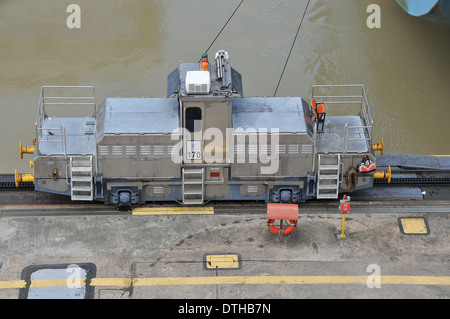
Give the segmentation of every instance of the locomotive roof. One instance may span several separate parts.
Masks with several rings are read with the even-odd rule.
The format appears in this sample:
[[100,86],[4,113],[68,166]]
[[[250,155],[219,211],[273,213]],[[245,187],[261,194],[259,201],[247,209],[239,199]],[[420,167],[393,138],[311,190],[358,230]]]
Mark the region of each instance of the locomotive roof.
[[99,114],[97,127],[100,137],[104,134],[144,134],[171,133],[179,127],[178,102],[176,98],[107,98],[104,103],[100,106],[98,113]]
[[245,130],[253,127],[257,131],[263,128],[270,132],[272,128],[279,129],[279,132],[290,133],[288,132],[303,133],[312,132],[311,116],[306,102],[301,97],[248,97],[238,98],[236,97],[232,99],[232,120],[234,129],[241,128]]

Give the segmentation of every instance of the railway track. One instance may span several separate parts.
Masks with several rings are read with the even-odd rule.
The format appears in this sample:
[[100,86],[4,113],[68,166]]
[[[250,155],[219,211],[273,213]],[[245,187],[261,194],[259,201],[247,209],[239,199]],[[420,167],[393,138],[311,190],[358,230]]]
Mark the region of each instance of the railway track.
[[[450,171],[434,170],[423,170],[411,169],[407,170],[392,171],[391,184],[385,179],[374,180],[374,187],[365,191],[364,197],[357,192],[352,194],[351,213],[382,213],[391,212],[414,213],[450,213]],[[65,216],[88,215],[131,215],[132,211],[119,211],[115,207],[96,202],[72,202],[68,196],[39,192],[35,192],[33,183],[19,183],[19,187],[15,187],[14,175],[0,175],[0,216]],[[205,204],[213,207],[216,214],[224,213],[233,214],[266,214],[266,206],[265,202],[241,201],[223,202],[218,201]],[[337,213],[338,200],[312,200],[299,205],[300,215],[303,211],[307,214]],[[139,207],[179,206],[174,202],[162,202],[164,203],[146,204]],[[392,190],[407,190],[394,196]],[[412,196],[408,193],[412,189],[416,195]],[[383,191],[387,196],[379,196]]]
[[389,183],[387,178],[378,179],[374,179],[374,184],[383,184],[406,185],[425,185],[446,184],[450,185],[450,170],[424,169],[395,169],[392,171],[392,175],[390,183]]
[[[54,196],[54,202],[49,194],[37,194],[29,188],[28,190],[14,191],[8,195],[9,201],[5,202],[4,198],[5,192],[0,192],[0,197],[1,201],[0,208],[0,217],[11,217],[52,216],[61,216],[124,215],[132,215],[134,211],[130,210],[121,211],[112,206],[101,203],[74,203],[67,199]],[[436,200],[394,200],[390,199],[380,200],[352,200],[351,205],[351,214],[384,213],[409,213],[413,214],[442,213],[450,213],[450,198],[445,200],[440,199]],[[264,215],[266,212],[266,204],[262,202],[244,201],[246,202],[218,202],[208,202],[206,206],[214,207],[214,214],[245,214],[250,215],[255,214]],[[313,200],[299,205],[300,216],[312,214],[338,214],[338,200]],[[179,205],[173,202],[154,204],[146,204],[138,207],[179,207]]]

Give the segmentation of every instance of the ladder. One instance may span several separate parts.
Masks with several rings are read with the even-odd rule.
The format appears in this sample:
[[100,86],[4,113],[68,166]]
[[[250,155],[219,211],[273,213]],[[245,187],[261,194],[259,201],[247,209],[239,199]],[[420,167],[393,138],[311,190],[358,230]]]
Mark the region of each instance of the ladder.
[[70,158],[70,171],[71,199],[74,201],[93,201],[93,177],[92,166],[93,156],[75,156]]
[[337,199],[339,191],[340,160],[340,154],[318,154],[318,176],[316,188],[317,190],[317,199]]
[[199,205],[203,204],[204,198],[204,168],[190,167],[182,167],[182,196],[183,204],[190,205]]

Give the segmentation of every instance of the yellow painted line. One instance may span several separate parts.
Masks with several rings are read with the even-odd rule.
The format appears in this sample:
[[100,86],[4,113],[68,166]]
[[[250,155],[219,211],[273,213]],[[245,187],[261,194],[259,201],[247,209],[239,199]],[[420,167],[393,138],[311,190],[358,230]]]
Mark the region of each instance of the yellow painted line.
[[0,289],[8,289],[21,288],[25,288],[26,286],[26,282],[23,280],[12,280],[10,281],[0,281]]
[[127,287],[131,286],[132,281],[131,278],[92,278],[91,281],[91,286],[110,286]]
[[[36,279],[31,281],[30,287],[57,287],[68,286],[68,283],[71,284],[70,280],[64,279]],[[80,281],[76,284],[78,285],[83,286],[87,283],[85,278],[80,278]]]
[[431,155],[429,156],[440,157],[450,157],[450,155]]
[[[309,284],[366,284],[368,276],[224,276],[222,277],[189,277],[185,278],[181,277],[163,278],[136,278],[133,283],[134,286],[159,286],[182,285],[223,285],[240,284],[244,285],[263,284],[286,284],[290,285]],[[450,285],[450,277],[418,276],[381,276],[381,284],[405,284],[428,285]]]
[[450,276],[381,276],[381,284],[404,285],[450,285]]
[[139,207],[132,210],[132,215],[164,215],[185,214],[214,214],[214,207],[143,207],[141,208]]
[[[109,287],[128,287],[132,285],[136,287],[169,286],[211,285],[275,285],[273,284],[282,285],[322,284],[366,284],[369,276],[207,276],[205,277],[175,277],[141,278],[91,278],[90,286]],[[380,285],[450,285],[450,276],[380,276]],[[32,280],[30,287],[58,287],[67,286],[67,279],[42,279],[40,280]],[[12,280],[10,281],[0,281],[0,289],[12,289],[25,288],[27,283],[23,280]],[[82,279],[80,284],[85,285],[85,279]]]
[[159,278],[135,278],[132,286],[164,286],[187,285],[243,285],[266,284],[348,284],[365,283],[367,279],[367,276],[223,276],[211,277],[181,277]]
[[[291,285],[306,284],[366,284],[369,276],[208,276],[206,277],[166,277],[144,278],[133,278],[133,286],[139,287],[162,286],[195,285],[230,285],[277,284],[287,284]],[[395,285],[450,285],[450,276],[380,276],[380,284]],[[91,282],[91,286],[115,286],[126,287],[131,285],[131,278],[93,278]]]

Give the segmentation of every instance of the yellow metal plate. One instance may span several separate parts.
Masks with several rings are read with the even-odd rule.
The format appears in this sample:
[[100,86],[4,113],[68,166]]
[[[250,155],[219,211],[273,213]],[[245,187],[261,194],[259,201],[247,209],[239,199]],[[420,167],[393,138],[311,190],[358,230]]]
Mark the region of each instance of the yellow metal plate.
[[428,235],[430,231],[429,228],[427,220],[424,218],[399,218],[399,224],[401,232],[405,234],[411,234]]
[[193,214],[191,215],[198,214],[214,214],[214,207],[143,207],[141,208],[139,207],[132,210],[132,215],[165,215],[184,214],[188,214],[186,215]]
[[210,255],[206,254],[204,259],[205,261],[205,269],[240,269],[240,263],[239,259],[240,259],[238,254],[216,255]]

